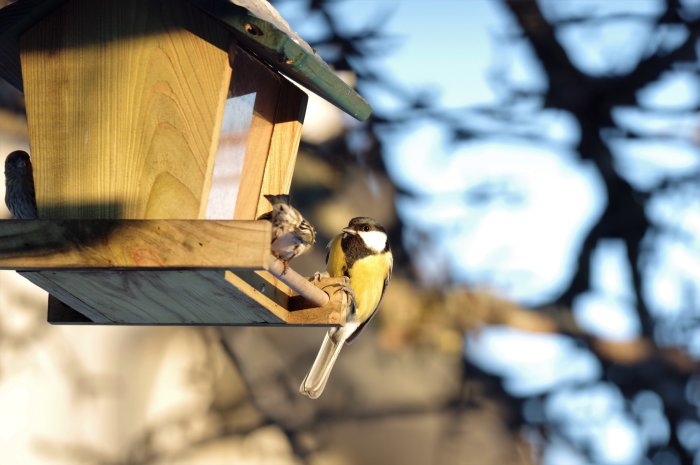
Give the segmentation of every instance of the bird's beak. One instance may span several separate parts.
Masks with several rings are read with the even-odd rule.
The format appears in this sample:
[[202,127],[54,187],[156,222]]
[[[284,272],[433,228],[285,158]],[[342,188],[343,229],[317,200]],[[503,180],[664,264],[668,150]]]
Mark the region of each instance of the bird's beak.
[[348,234],[355,235],[357,234],[357,230],[356,232],[354,229],[347,227],[342,230],[343,232]]

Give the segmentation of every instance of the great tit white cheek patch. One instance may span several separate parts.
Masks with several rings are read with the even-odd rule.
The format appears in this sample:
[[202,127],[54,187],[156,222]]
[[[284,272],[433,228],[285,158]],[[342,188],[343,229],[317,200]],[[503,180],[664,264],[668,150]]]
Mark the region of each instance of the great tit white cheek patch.
[[382,231],[360,231],[359,234],[366,246],[376,253],[384,251],[387,241],[387,235]]

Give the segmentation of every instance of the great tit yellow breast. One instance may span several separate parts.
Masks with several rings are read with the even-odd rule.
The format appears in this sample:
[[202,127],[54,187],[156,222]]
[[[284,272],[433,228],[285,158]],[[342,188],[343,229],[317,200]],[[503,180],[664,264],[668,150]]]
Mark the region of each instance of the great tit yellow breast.
[[391,265],[391,256],[388,252],[383,254],[370,255],[356,261],[349,270],[350,285],[355,294],[357,305],[356,312],[358,321],[364,321],[371,317],[372,313],[376,310],[380,302],[385,288],[385,284]]

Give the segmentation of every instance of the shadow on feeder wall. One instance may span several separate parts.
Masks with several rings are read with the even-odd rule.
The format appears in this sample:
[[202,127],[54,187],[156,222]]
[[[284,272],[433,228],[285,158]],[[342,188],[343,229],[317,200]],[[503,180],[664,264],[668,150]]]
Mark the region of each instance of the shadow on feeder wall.
[[104,217],[105,212],[109,212],[109,218],[121,218],[124,210],[122,204],[118,202],[94,202],[90,203],[68,203],[41,205],[39,215],[41,219],[67,218],[66,212],[77,211],[81,211],[81,217],[90,218],[95,218]]
[[[52,253],[59,253],[73,248],[75,244],[88,245],[99,243],[109,236],[117,226],[117,222],[103,221],[80,224],[75,222],[71,226],[57,222],[47,222],[39,220],[7,221],[0,222],[0,259],[18,256],[29,251],[33,254]],[[65,211],[77,211],[92,212],[94,217],[98,217],[98,212],[108,211],[113,212],[115,217],[119,217],[121,210],[120,204],[114,203],[96,203],[92,204],[56,205],[41,208],[41,217],[45,219],[65,217]]]

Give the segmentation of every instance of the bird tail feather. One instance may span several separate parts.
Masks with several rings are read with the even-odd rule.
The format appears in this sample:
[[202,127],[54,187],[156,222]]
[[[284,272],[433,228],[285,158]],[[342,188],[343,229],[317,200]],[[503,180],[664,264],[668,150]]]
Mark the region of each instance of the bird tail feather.
[[316,399],[322,394],[336,360],[346,340],[338,329],[327,331],[314,363],[302,382],[299,389],[300,393],[307,396],[312,399]]

